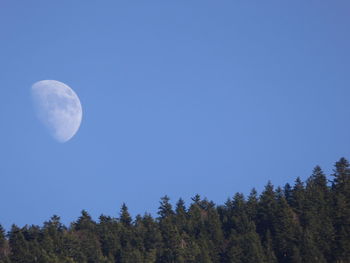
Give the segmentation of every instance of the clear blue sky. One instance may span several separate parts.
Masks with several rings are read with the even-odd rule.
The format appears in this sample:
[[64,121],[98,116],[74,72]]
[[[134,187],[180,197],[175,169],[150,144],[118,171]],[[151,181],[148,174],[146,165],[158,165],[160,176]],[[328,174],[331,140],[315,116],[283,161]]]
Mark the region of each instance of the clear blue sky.
[[[276,185],[292,182],[298,176],[305,180],[318,163],[330,174],[334,162],[342,156],[350,158],[350,33],[350,1],[234,1],[230,0],[214,1],[19,1],[2,0],[0,4],[0,201],[0,223],[8,228],[12,224],[40,224],[54,214],[60,215],[65,223],[75,220],[83,209],[88,210],[95,219],[102,213],[118,217],[121,202],[126,202],[132,214],[148,212],[156,213],[160,196],[168,194],[174,202],[181,196],[189,203],[191,197],[198,193],[220,204],[237,191],[248,193],[253,186],[261,191],[269,179]],[[64,82],[74,89],[79,96],[83,107],[83,119],[81,129],[71,141],[61,145],[52,139],[36,118],[30,99],[30,86],[41,79],[54,79]]]

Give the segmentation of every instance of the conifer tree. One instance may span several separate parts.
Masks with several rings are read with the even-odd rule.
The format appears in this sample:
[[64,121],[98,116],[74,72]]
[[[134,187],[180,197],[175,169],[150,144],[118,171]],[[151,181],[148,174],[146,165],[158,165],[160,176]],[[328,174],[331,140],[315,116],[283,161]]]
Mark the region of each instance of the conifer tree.
[[161,251],[160,262],[175,262],[181,258],[181,239],[180,234],[177,227],[174,223],[174,212],[171,205],[169,201],[170,199],[167,195],[161,198],[160,206],[158,212],[159,216],[159,227],[161,232],[163,245]]
[[0,262],[3,263],[7,263],[9,262],[8,253],[9,255],[9,250],[7,242],[5,233],[5,229],[3,228],[1,224],[0,225]]
[[300,178],[299,176],[295,181],[295,183],[291,193],[291,206],[298,216],[301,225],[304,227],[306,223],[305,220],[305,206],[304,208],[305,202],[305,187],[303,182]]
[[334,176],[333,183],[333,188],[336,192],[340,192],[348,197],[350,196],[350,173],[349,162],[344,158],[340,158],[340,160],[339,161],[335,163],[335,170],[333,176]]
[[335,241],[333,250],[334,260],[338,260],[340,262],[346,262],[350,257],[350,173],[349,162],[345,158],[341,158],[335,165],[334,178],[332,187],[333,193],[333,222],[335,233]]
[[125,204],[123,204],[121,208],[120,213],[119,221],[121,226],[119,231],[120,245],[121,245],[116,257],[118,260],[118,262],[126,262],[124,263],[130,262],[139,258],[140,254],[139,253],[134,250],[136,250],[134,246],[135,239],[135,235],[132,222],[132,219]]
[[263,245],[265,252],[265,254],[266,262],[271,263],[275,263],[277,262],[277,258],[275,253],[274,250],[272,236],[270,230],[267,230],[263,239],[264,240]]
[[257,192],[255,188],[253,188],[250,193],[248,197],[248,199],[246,205],[246,209],[248,217],[255,222],[256,222],[257,217],[258,201]]
[[158,210],[158,214],[159,214],[161,220],[171,216],[174,215],[174,210],[173,212],[172,206],[169,201],[170,199],[166,194],[165,196],[161,198],[160,206]]
[[10,258],[11,262],[16,263],[26,263],[30,260],[32,259],[29,251],[28,244],[25,239],[21,229],[17,226],[13,224],[9,233],[9,242],[11,249]]
[[284,187],[284,195],[289,205],[292,206],[293,204],[293,190],[290,184],[288,183],[286,183]]
[[[226,260],[229,262],[265,262],[265,257],[259,236],[256,232],[256,228],[254,223],[251,218],[248,214],[248,206],[244,199],[244,195],[237,193],[234,197],[231,203],[231,207],[232,211],[230,220],[233,223],[228,245],[227,252]],[[255,195],[254,190],[251,196]]]
[[120,219],[119,219],[123,226],[128,227],[130,227],[132,222],[132,219],[128,211],[128,209],[125,203],[123,203],[121,209],[120,215]]
[[118,224],[117,220],[109,216],[100,215],[99,220],[98,229],[98,233],[101,245],[101,249],[103,254],[105,258],[113,259],[113,263],[114,261],[115,256],[116,258],[118,252],[120,249],[120,243],[119,236],[120,228]]
[[78,219],[73,225],[74,229],[79,233],[79,243],[80,251],[82,251],[85,258],[88,263],[93,262],[97,262],[102,261],[103,257],[101,247],[99,240],[96,223],[87,212],[88,211],[83,210],[80,217]]
[[303,231],[302,235],[302,239],[300,245],[300,253],[302,260],[302,262],[308,263],[309,262],[313,262],[326,263],[327,261],[324,256],[322,252],[319,248],[319,244],[317,244],[314,237],[311,232],[307,229]]
[[75,223],[73,223],[73,226],[75,230],[80,231],[78,230],[83,230],[94,231],[95,229],[96,224],[92,219],[88,212],[86,210],[82,210],[81,213],[81,215]]
[[1,224],[0,225],[0,248],[4,248],[6,242],[5,231]]
[[[331,215],[332,204],[329,187],[327,185],[327,178],[320,167],[316,166],[313,171],[312,175],[306,180],[305,203],[305,212],[306,225],[304,228],[304,240],[306,240],[306,244],[310,244],[307,246],[312,246],[312,243],[317,243],[318,249],[327,260],[331,261],[332,257],[332,249],[331,245],[334,240],[334,229],[332,224]],[[313,251],[304,249],[304,251],[308,251],[312,252]]]
[[277,257],[279,262],[302,262],[298,246],[300,239],[301,228],[300,227],[299,222],[295,213],[289,205],[286,200],[283,193],[282,189],[278,188],[276,192],[277,206],[275,212],[275,217],[273,221],[274,245]]
[[177,227],[181,235],[184,232],[188,231],[187,223],[188,217],[184,201],[180,198],[176,204],[175,215],[176,213],[175,219]]
[[246,200],[243,194],[237,193],[223,205],[217,205],[206,198],[202,199],[198,194],[192,198],[192,202],[187,209],[183,200],[179,198],[174,211],[168,196],[162,197],[158,212],[159,217],[153,218],[149,213],[143,216],[137,215],[134,221],[129,212],[127,206],[123,204],[118,218],[101,215],[97,223],[84,209],[78,219],[67,228],[60,221],[59,216],[54,216],[42,226],[28,225],[21,228],[14,224],[6,237],[4,229],[0,226],[0,263],[35,263],[117,263],[123,262],[162,263],[172,262],[181,263],[215,262],[219,263],[248,262],[275,263],[279,262],[322,263],[328,262],[347,263],[350,257],[350,165],[344,157],[336,163],[331,185],[328,185],[327,177],[319,166],[315,167],[311,176],[304,182],[298,177],[293,187],[286,183],[283,189],[279,187],[275,189],[270,181],[260,195],[253,189]]
[[[258,234],[262,237],[266,237],[268,230],[273,236],[274,232],[274,228],[273,228],[275,221],[275,216],[277,204],[275,196],[275,193],[274,188],[271,182],[269,181],[264,190],[260,196],[259,204],[257,210],[257,230]],[[265,240],[263,239],[263,241],[267,241]]]

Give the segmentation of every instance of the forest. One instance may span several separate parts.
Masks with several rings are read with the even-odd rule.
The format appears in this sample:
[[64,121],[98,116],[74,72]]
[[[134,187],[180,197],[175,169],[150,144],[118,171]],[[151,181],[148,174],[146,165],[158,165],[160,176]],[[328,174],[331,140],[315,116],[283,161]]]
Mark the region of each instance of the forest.
[[350,262],[350,170],[349,163],[344,157],[335,163],[333,173],[327,176],[319,166],[315,167],[311,175],[304,181],[298,177],[293,184],[275,187],[269,181],[259,195],[254,188],[247,197],[240,193],[236,193],[223,204],[219,205],[196,194],[188,206],[181,198],[172,204],[168,196],[161,197],[157,217],[148,214],[138,215],[133,218],[128,211],[128,207],[123,203],[118,218],[102,215],[95,222],[87,211],[83,210],[77,220],[66,226],[60,222],[60,217],[55,215],[41,226],[33,225],[18,226],[14,224],[8,232],[0,225],[0,263],[29,263],[33,262],[48,263],[118,263],[147,263],[188,262],[199,263],[220,262],[227,263],[252,262],[256,263],[285,262],[302,262],[309,263],[336,262],[341,263]]

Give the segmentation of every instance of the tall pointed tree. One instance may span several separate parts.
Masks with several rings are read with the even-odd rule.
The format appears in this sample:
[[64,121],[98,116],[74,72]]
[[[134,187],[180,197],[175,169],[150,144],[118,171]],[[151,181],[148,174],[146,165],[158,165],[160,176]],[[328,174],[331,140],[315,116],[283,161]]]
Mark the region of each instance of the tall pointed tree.
[[13,224],[9,233],[9,243],[11,248],[10,261],[14,263],[26,263],[33,259],[32,258],[30,254],[29,247],[27,242],[25,239],[21,229],[17,226]]
[[335,231],[335,242],[333,250],[334,260],[338,260],[340,262],[346,262],[350,257],[350,173],[349,162],[345,158],[341,158],[335,165],[334,178],[332,187],[333,193],[333,206],[333,223]]
[[123,203],[121,209],[120,213],[120,217],[119,219],[122,224],[126,227],[130,227],[132,222],[132,219],[128,210],[128,208],[125,203]]
[[256,232],[256,228],[254,223],[250,217],[247,213],[247,206],[245,202],[243,194],[236,194],[232,202],[232,209],[233,207],[232,215],[230,219],[233,223],[233,229],[231,230],[231,234],[228,240],[227,254],[226,259],[229,262],[258,262],[262,263],[265,262],[265,257],[262,246],[260,238]]
[[273,224],[274,242],[275,252],[279,262],[289,262],[293,263],[302,262],[298,245],[300,240],[301,227],[300,227],[298,218],[295,213],[289,205],[285,197],[281,188],[277,188],[276,192],[276,196],[277,204],[274,217]]
[[[327,178],[320,167],[316,166],[313,171],[312,175],[306,180],[305,203],[305,221],[304,232],[304,236],[303,240],[306,242],[307,246],[312,246],[313,241],[320,252],[328,261],[332,261],[332,247],[331,245],[334,240],[334,229],[332,223],[331,215],[332,203],[329,187],[327,185]],[[305,253],[312,252],[308,249],[302,249]]]
[[181,235],[184,232],[188,231],[188,222],[187,224],[188,217],[185,205],[185,202],[180,198],[176,204],[175,213],[176,214],[175,219],[177,227]]
[[[274,233],[273,224],[274,226],[276,208],[277,206],[275,195],[274,187],[270,181],[269,181],[267,185],[265,187],[264,191],[261,193],[259,203],[257,210],[257,231],[261,237],[266,237],[266,234],[268,230],[273,236]],[[263,239],[263,241],[267,241],[265,240]]]
[[3,263],[7,263],[9,262],[8,255],[9,254],[9,250],[7,242],[5,233],[5,229],[3,228],[1,224],[0,225],[0,262]]
[[158,213],[160,217],[160,219],[164,219],[173,215],[174,215],[174,210],[173,212],[172,206],[169,201],[170,201],[170,199],[166,194],[165,196],[161,198],[160,205],[159,210],[158,208]]

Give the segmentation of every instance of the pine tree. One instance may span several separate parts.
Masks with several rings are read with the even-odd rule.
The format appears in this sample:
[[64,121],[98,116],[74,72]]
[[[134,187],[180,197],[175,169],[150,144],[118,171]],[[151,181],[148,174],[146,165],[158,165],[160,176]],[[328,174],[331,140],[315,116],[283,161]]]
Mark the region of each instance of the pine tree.
[[345,262],[350,258],[350,170],[348,161],[344,158],[341,158],[335,165],[334,178],[332,187],[333,193],[333,223],[335,231],[335,243],[333,249],[334,261]]
[[170,199],[167,195],[161,198],[160,206],[158,212],[159,216],[159,227],[161,232],[163,245],[161,250],[160,257],[160,262],[177,262],[181,256],[181,237],[177,227],[174,223],[174,214],[175,214],[169,201]]
[[307,263],[311,262],[326,263],[327,261],[323,255],[322,251],[320,251],[319,246],[320,245],[315,242],[315,239],[308,229],[307,229],[303,231],[301,245],[300,243],[301,250],[300,248],[301,252],[302,262]]
[[114,261],[117,254],[120,249],[121,244],[120,246],[119,236],[120,228],[118,223],[117,220],[109,216],[100,215],[99,220],[98,229],[98,233],[101,245],[101,249],[104,256]]
[[298,246],[300,239],[301,228],[300,227],[299,222],[295,213],[289,205],[286,200],[283,193],[282,189],[278,188],[276,191],[277,195],[276,196],[277,204],[275,212],[275,217],[273,221],[274,245],[277,257],[279,262],[289,262],[293,263],[302,262]]
[[188,219],[187,210],[186,212],[185,202],[180,198],[176,204],[175,215],[175,219],[177,227],[180,233],[181,234],[188,231],[187,223]]
[[80,238],[77,232],[73,229],[70,230],[72,231],[68,231],[64,233],[63,238],[63,245],[62,249],[64,252],[65,259],[67,262],[71,261],[75,263],[86,263],[87,261],[87,256],[83,250],[82,251],[81,245]]
[[66,229],[60,221],[60,217],[54,214],[48,222],[44,222],[44,226],[41,230],[41,238],[42,240],[40,242],[42,247],[46,252],[47,253],[53,257],[53,255],[57,255],[59,257],[63,257],[63,252],[61,248],[62,248],[63,244],[63,233]]
[[99,240],[97,229],[96,222],[92,220],[91,216],[84,210],[83,210],[80,217],[78,218],[77,222],[73,224],[73,229],[78,233],[78,237],[80,249],[87,261],[89,263],[102,261],[103,257],[101,247]]
[[298,177],[293,188],[289,184],[275,189],[269,181],[259,198],[254,188],[246,200],[243,194],[237,193],[222,206],[196,195],[187,209],[183,200],[179,198],[174,211],[168,196],[162,197],[158,212],[159,218],[154,218],[149,214],[137,215],[133,221],[126,205],[122,204],[119,219],[101,215],[97,224],[84,209],[76,221],[68,228],[61,223],[59,216],[54,216],[41,227],[33,225],[20,228],[14,224],[6,238],[4,229],[0,226],[0,263],[20,262],[27,263],[92,263],[96,262],[105,263],[123,262],[162,263],[173,262],[179,263],[218,262],[222,263],[241,262],[292,263],[327,262],[344,263],[349,262],[350,254],[350,165],[346,159],[342,158],[335,164],[332,185],[328,185],[327,177],[319,166],[315,167],[311,176],[304,182]]
[[128,211],[128,209],[125,203],[123,203],[121,209],[120,215],[120,219],[119,219],[122,224],[126,227],[130,227],[132,222],[132,219]]
[[[332,249],[331,245],[334,239],[334,231],[331,218],[331,199],[329,187],[327,185],[327,178],[320,167],[316,166],[313,171],[312,175],[307,179],[305,195],[305,214],[306,224],[304,228],[304,239],[309,246],[313,246],[312,243],[315,243],[315,245],[320,252],[328,261],[332,261]],[[308,253],[313,251],[304,249],[303,251]]]
[[292,206],[293,204],[293,190],[290,184],[288,183],[286,183],[284,187],[284,195],[289,205]]
[[0,247],[2,250],[5,246],[6,242],[5,231],[1,224],[0,225]]
[[25,239],[21,229],[17,226],[13,224],[9,233],[9,243],[11,248],[10,261],[14,263],[26,263],[31,261],[32,259],[29,251],[28,244]]
[[[277,205],[274,188],[271,182],[267,182],[269,183],[266,185],[264,190],[260,196],[259,204],[257,210],[257,230],[258,234],[262,237],[266,237],[268,230],[273,236],[274,232],[274,227],[273,229],[275,218],[275,214]],[[267,240],[262,240],[265,241]]]
[[219,215],[214,203],[208,201],[205,199],[201,201],[202,213],[202,218],[203,222],[201,232],[201,238],[205,241],[208,248],[209,255],[211,260],[215,262],[219,262],[221,253],[222,253],[222,249],[224,242],[224,235],[223,233]]
[[333,189],[338,192],[340,192],[348,197],[350,196],[350,173],[349,162],[344,158],[340,158],[340,160],[339,161],[335,163],[335,170],[333,176],[334,176],[333,185]]
[[248,217],[253,221],[256,222],[257,217],[258,201],[257,192],[255,188],[254,187],[251,191],[246,204],[246,209]]
[[157,223],[152,217],[150,214],[145,214],[142,219],[142,223],[144,228],[145,228],[144,237],[144,244],[146,251],[152,251],[160,247],[161,245],[161,235],[158,224]]
[[167,195],[161,198],[160,206],[158,210],[158,213],[160,217],[160,219],[164,219],[173,215],[174,215],[174,210],[173,212],[172,206],[169,201],[170,199]]
[[121,208],[119,220],[121,226],[120,229],[119,233],[120,243],[120,249],[117,254],[116,256],[117,262],[132,262],[132,260],[138,260],[139,254],[138,252],[135,252],[135,246],[134,248],[135,239],[135,235],[132,222],[132,219],[125,204],[123,204]]
[[75,223],[73,223],[73,226],[74,230],[78,231],[81,230],[85,230],[94,231],[96,226],[96,224],[86,210],[82,210],[81,213],[81,215]]
[[248,214],[247,211],[248,206],[247,205],[242,194],[237,193],[232,201],[231,205],[232,211],[230,220],[233,223],[231,233],[229,240],[229,244],[227,248],[227,252],[226,261],[231,262],[265,262],[265,257],[263,252],[263,248],[261,244],[260,238],[256,232],[256,228],[254,223]]
[[273,244],[272,236],[270,230],[267,230],[265,235],[263,239],[264,240],[263,244],[265,253],[266,262],[271,263],[275,263],[277,262],[277,258],[274,251]]
[[297,214],[300,221],[301,226],[305,227],[306,222],[305,215],[305,206],[304,208],[305,202],[305,188],[304,184],[300,178],[299,176],[295,181],[294,187],[293,187],[291,195],[291,201],[290,205],[296,213]]
[[9,262],[8,253],[9,255],[9,250],[5,234],[5,230],[0,223],[0,261],[1,263],[5,263]]

